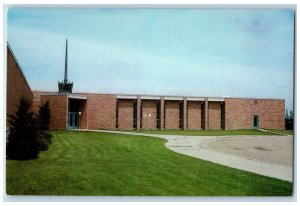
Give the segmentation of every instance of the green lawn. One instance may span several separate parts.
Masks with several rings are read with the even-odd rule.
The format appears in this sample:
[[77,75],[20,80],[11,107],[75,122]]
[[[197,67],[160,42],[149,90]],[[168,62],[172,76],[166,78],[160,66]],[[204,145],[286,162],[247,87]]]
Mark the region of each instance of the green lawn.
[[54,140],[48,151],[42,152],[39,159],[26,161],[6,160],[6,178],[7,194],[14,195],[69,195],[134,196],[288,196],[292,195],[292,183],[258,175],[227,167],[175,153],[164,147],[165,140],[157,138],[129,135],[87,132],[53,132]]
[[[275,135],[270,133],[260,131],[258,130],[250,129],[248,130],[151,130],[150,133],[155,134],[175,135],[181,135],[200,136],[218,136],[237,135]],[[149,130],[134,130],[132,131],[129,132],[148,133],[149,133]]]

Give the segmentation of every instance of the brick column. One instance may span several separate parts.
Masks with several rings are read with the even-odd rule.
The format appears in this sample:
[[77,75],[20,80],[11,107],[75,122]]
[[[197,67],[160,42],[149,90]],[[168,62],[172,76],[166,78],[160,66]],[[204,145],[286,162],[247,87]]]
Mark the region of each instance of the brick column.
[[139,96],[137,96],[137,102],[136,107],[137,105],[137,111],[136,109],[137,113],[136,117],[137,125],[137,130],[140,130],[140,111],[141,113],[140,109],[141,101],[141,97]]
[[87,108],[88,103],[87,105],[87,100],[81,100],[80,103],[79,112],[81,112],[81,115],[79,115],[79,128],[82,129],[86,129],[88,128],[87,121],[88,120],[87,113],[88,109]]
[[164,127],[164,117],[165,119],[164,114],[164,108],[165,104],[164,101],[164,97],[160,97],[160,129],[162,130],[166,129]]
[[208,103],[208,99],[206,96],[205,101],[205,109],[204,107],[205,111],[205,130],[208,130],[209,128],[209,116]]
[[185,97],[183,97],[183,130],[186,130],[187,128],[187,98]]
[[228,116],[227,114],[226,105],[228,103],[226,98],[225,97],[224,106],[224,111],[225,109],[224,113],[225,117],[224,119],[224,123],[225,125],[224,130],[225,130],[229,129],[227,127],[227,123],[226,125]]

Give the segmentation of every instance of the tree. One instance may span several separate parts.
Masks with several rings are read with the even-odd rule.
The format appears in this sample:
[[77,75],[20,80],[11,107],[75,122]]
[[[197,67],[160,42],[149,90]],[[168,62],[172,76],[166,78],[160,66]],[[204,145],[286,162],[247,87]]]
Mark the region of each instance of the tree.
[[285,124],[285,128],[289,130],[293,130],[293,121],[294,117],[293,112],[291,109],[289,113],[287,109],[286,109]]
[[20,160],[35,159],[38,157],[39,149],[38,150],[39,144],[37,140],[37,130],[36,121],[34,117],[34,113],[31,110],[32,102],[23,96],[20,101],[15,115],[9,114],[9,121],[11,125],[10,132],[6,148],[7,157],[10,159]]
[[52,135],[48,132],[51,119],[51,114],[49,105],[49,101],[47,101],[47,102],[40,106],[37,115],[37,121],[38,131],[37,136],[39,144],[39,150],[43,150],[41,151],[47,150],[52,139]]
[[40,130],[42,131],[49,130],[49,127],[51,119],[50,109],[49,105],[49,101],[47,101],[47,102],[40,106],[38,112],[37,116],[38,122],[39,131]]

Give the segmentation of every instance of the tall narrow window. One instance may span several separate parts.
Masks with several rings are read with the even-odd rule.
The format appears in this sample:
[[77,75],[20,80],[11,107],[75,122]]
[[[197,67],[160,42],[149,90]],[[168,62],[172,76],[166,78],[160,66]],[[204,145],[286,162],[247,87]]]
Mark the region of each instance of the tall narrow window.
[[137,104],[136,100],[134,100],[133,107],[133,128],[136,129],[137,127],[137,120],[136,122],[137,114]]
[[157,119],[156,128],[159,129],[160,127],[160,101],[157,101],[157,106],[156,104],[157,110],[157,114],[156,117],[157,115]]
[[118,120],[119,114],[118,110],[119,106],[119,102],[120,101],[116,100],[116,129],[118,129]]
[[179,103],[179,128],[182,129],[183,127],[182,121],[183,113],[182,108],[183,104],[181,100]]
[[201,129],[204,129],[205,125],[205,106],[204,102],[201,102],[201,106],[200,104],[201,110]]
[[225,129],[225,106],[224,102],[221,102],[221,129]]

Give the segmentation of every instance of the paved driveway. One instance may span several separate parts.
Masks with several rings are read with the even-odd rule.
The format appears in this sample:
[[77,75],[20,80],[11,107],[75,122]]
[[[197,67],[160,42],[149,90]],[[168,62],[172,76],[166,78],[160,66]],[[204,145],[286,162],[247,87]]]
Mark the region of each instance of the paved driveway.
[[242,136],[190,136],[168,135],[148,134],[115,131],[94,130],[85,130],[88,131],[104,132],[115,133],[119,133],[135,135],[149,136],[162,138],[169,141],[164,145],[169,149],[175,152],[227,166],[267,176],[289,181],[292,181],[293,177],[293,145],[292,136],[252,136],[248,135]]
[[223,165],[259,174],[284,180],[292,181],[292,148],[293,150],[292,141],[292,136],[241,136],[219,137],[197,136],[179,136],[181,137],[169,136],[166,145],[167,148],[176,152],[198,158]]

